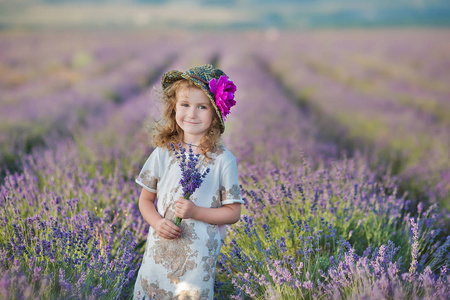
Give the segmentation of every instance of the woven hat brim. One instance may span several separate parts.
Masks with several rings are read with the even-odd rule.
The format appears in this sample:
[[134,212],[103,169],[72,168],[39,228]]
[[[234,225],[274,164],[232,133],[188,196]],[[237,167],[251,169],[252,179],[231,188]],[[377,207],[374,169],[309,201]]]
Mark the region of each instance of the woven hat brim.
[[165,89],[175,82],[179,80],[184,79],[188,80],[194,84],[194,85],[203,90],[203,91],[208,97],[216,113],[219,117],[221,128],[221,133],[223,133],[225,129],[223,118],[221,112],[217,106],[214,98],[209,89],[209,86],[206,86],[206,84],[200,80],[192,77],[185,73],[176,70],[172,70],[165,73],[162,79],[162,85],[163,89]]

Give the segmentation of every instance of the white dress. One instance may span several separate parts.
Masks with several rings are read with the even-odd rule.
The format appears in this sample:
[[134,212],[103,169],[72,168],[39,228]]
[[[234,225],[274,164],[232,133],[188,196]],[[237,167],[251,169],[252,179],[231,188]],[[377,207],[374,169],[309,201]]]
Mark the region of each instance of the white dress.
[[[214,225],[191,219],[184,219],[181,224],[182,232],[180,238],[170,240],[162,238],[150,226],[142,264],[139,270],[134,290],[134,299],[213,299],[214,293],[215,271],[216,263],[225,233],[225,226]],[[204,156],[200,156],[201,173],[209,167],[210,169],[203,182],[190,198],[197,206],[217,208],[223,205],[243,202],[239,186],[236,159],[232,153],[220,144],[216,153],[210,154],[211,159],[206,161]],[[165,218],[174,221],[176,217],[174,211],[175,203],[182,195],[182,188],[179,183],[181,176],[181,171],[177,160],[172,151],[165,148],[156,148],[145,163],[136,181],[140,185],[149,191],[157,194],[156,206],[159,214]]]

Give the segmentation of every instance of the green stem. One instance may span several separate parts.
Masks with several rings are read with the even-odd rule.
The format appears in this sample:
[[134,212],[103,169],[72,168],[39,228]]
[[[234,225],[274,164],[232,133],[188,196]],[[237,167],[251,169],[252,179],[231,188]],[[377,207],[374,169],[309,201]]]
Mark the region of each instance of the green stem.
[[[182,220],[180,217],[176,217],[175,222],[174,221],[175,225],[177,225],[179,227],[180,227]],[[183,198],[187,200],[189,200],[191,194],[189,192],[186,196],[185,194]]]

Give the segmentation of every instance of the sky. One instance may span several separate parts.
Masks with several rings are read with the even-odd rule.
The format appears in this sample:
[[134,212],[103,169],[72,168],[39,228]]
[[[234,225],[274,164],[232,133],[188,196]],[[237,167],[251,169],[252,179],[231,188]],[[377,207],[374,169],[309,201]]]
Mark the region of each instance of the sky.
[[373,27],[450,27],[450,1],[444,0],[292,0],[148,0],[0,0],[0,29],[16,28],[33,29],[62,29],[69,28],[88,29],[92,28],[113,29],[162,29],[166,28],[213,29],[294,29]]

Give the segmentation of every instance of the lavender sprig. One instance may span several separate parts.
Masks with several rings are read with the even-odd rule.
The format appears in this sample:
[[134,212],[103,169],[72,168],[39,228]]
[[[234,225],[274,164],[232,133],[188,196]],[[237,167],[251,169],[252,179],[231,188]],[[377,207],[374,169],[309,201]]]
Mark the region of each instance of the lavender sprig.
[[[209,173],[210,169],[208,168],[202,173],[200,172],[198,162],[199,164],[199,154],[194,154],[191,146],[189,143],[189,149],[187,154],[185,149],[180,142],[178,145],[180,150],[179,153],[171,142],[172,149],[176,157],[179,161],[181,171],[181,175],[180,184],[181,184],[183,193],[182,194],[183,198],[189,200],[190,196],[194,193],[197,188],[199,188],[207,174]],[[180,226],[182,219],[177,216],[174,223],[178,226]]]

